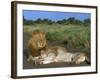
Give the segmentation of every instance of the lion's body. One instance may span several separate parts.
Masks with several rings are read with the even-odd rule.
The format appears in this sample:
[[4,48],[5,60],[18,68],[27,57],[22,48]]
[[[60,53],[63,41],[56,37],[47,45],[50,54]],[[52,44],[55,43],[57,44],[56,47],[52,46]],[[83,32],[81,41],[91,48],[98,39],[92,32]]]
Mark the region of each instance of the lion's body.
[[29,40],[28,45],[28,49],[29,49],[32,56],[34,57],[38,56],[41,49],[44,49],[45,51],[46,46],[47,46],[45,34],[44,32],[37,30],[38,31],[34,31],[32,34],[32,38]]

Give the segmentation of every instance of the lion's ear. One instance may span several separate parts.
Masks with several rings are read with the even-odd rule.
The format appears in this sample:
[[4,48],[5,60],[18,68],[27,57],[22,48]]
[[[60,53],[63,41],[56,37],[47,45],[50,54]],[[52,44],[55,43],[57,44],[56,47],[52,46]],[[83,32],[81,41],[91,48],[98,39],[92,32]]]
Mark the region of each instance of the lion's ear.
[[41,34],[45,35],[46,33],[42,31],[38,30],[36,30],[32,32],[32,36],[33,36],[37,34]]
[[32,38],[35,34],[35,33],[33,30],[32,34]]
[[33,31],[32,34],[33,35],[37,33]]
[[36,30],[32,32],[32,36],[36,35],[36,34],[40,31]]
[[40,32],[45,35],[46,33],[42,31]]

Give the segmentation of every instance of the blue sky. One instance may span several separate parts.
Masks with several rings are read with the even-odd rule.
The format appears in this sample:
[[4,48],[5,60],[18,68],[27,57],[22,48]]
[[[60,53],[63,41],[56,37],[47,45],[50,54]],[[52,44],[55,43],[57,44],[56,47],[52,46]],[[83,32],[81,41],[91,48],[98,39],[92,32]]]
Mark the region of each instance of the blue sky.
[[83,20],[91,17],[90,13],[82,13],[68,12],[58,12],[44,11],[36,11],[32,10],[34,11],[30,10],[23,10],[23,14],[25,19],[30,20],[37,20],[38,18],[43,19],[49,19],[53,21],[56,21],[64,19],[68,19],[70,17],[76,17],[74,18],[82,21],[83,21]]

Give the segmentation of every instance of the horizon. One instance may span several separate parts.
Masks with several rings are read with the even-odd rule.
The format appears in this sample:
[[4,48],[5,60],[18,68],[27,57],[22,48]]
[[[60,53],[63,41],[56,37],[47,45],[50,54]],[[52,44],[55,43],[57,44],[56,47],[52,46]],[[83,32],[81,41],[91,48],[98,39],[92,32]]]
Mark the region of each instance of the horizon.
[[32,10],[34,11],[30,10],[23,10],[23,15],[26,20],[30,20],[34,21],[38,19],[42,19],[40,20],[46,19],[54,21],[59,21],[64,19],[68,20],[66,19],[73,17],[78,20],[82,21],[86,19],[90,19],[91,15],[90,13],[83,13],[69,12],[62,12],[48,11],[36,11]]

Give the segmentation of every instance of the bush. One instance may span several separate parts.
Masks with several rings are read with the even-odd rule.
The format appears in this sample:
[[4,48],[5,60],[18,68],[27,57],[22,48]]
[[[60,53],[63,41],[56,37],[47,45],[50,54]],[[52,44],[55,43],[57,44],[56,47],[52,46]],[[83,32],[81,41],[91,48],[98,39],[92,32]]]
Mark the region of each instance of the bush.
[[67,42],[64,44],[68,46],[66,47],[73,48],[90,48],[90,27],[84,27],[79,25],[79,26],[70,25],[66,25],[58,24],[60,25],[56,24],[49,25],[47,24],[36,24],[34,27],[34,25],[27,28],[25,25],[24,31],[25,29],[25,33],[30,33],[30,35],[32,31],[38,29],[42,31],[46,32],[46,37],[48,41],[58,41],[65,42],[63,41]]

